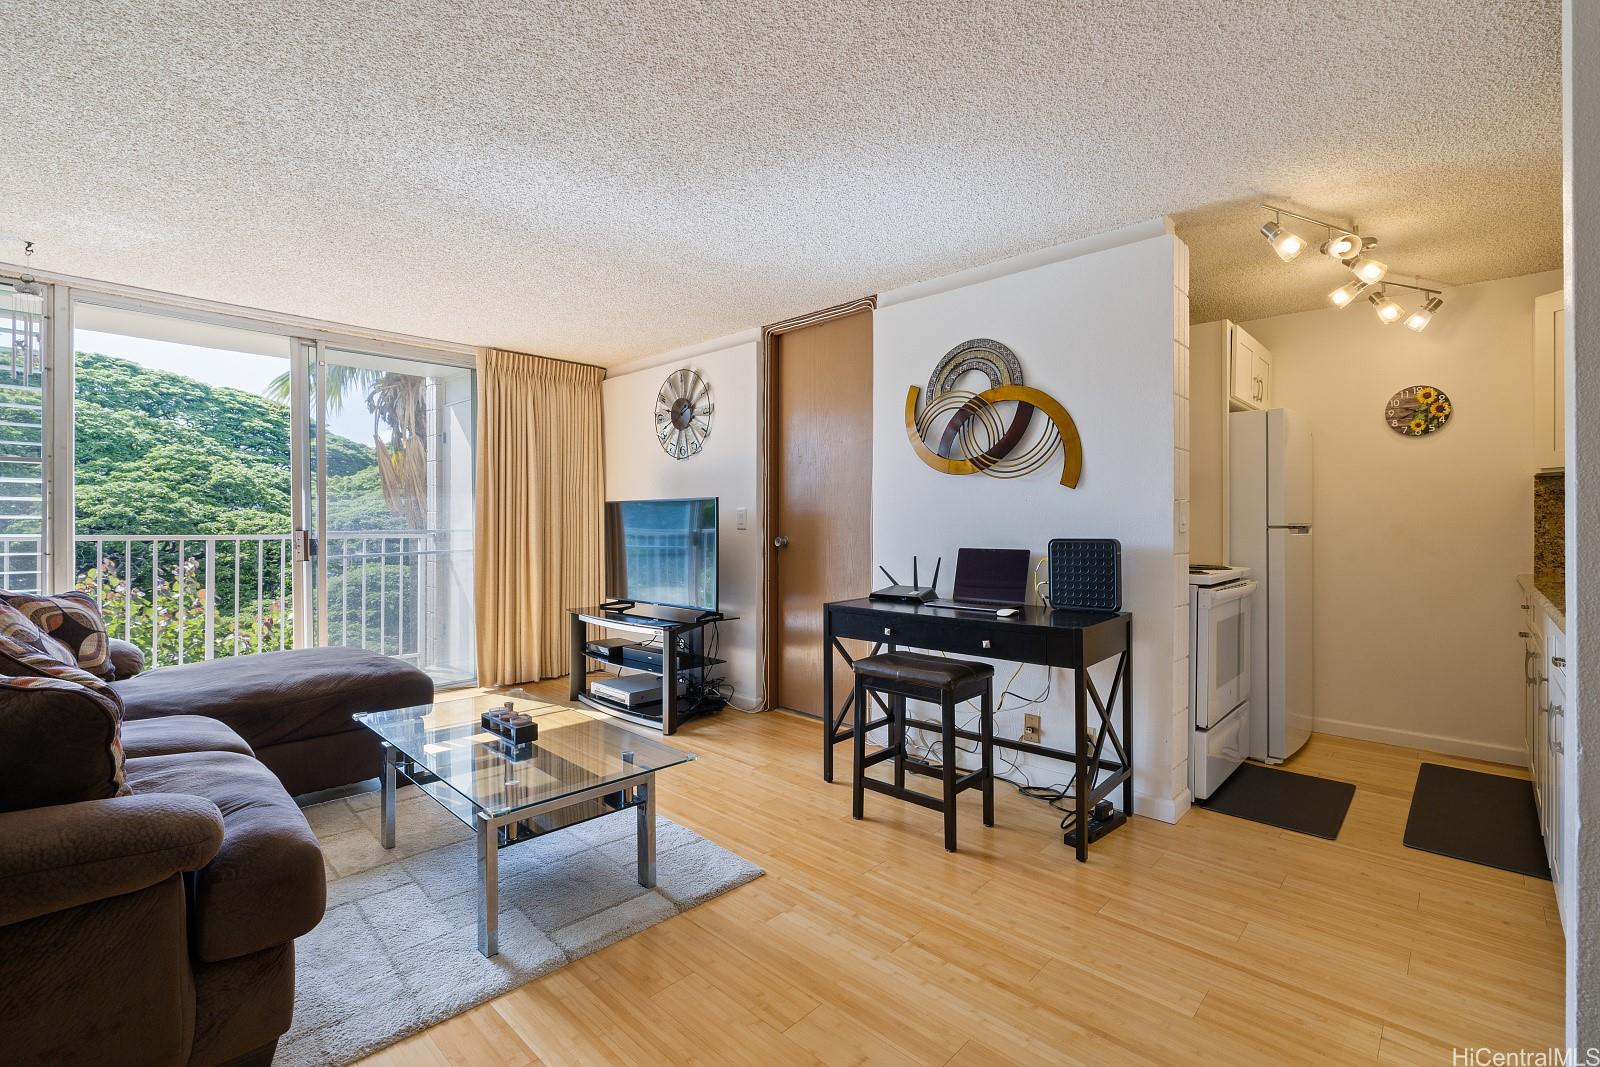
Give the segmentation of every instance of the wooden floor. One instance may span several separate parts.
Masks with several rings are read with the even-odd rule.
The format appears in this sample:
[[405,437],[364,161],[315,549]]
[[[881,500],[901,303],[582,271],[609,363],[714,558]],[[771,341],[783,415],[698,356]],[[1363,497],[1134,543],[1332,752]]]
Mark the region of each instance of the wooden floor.
[[1359,787],[1339,841],[1330,842],[1194,809],[1176,827],[1136,817],[1076,864],[1046,807],[1005,789],[992,831],[980,826],[976,792],[964,795],[959,854],[943,853],[937,814],[868,793],[866,822],[851,822],[848,786],[821,782],[818,722],[785,714],[725,713],[691,723],[672,740],[701,758],[662,776],[661,813],[765,867],[766,876],[379,1053],[369,1065],[704,1064],[1361,1063],[1450,1064],[1450,1047],[1546,1048],[1561,1041],[1563,945],[1550,883],[1406,849],[1400,841],[1421,752],[1317,735],[1294,761],[1294,769],[1355,782]]

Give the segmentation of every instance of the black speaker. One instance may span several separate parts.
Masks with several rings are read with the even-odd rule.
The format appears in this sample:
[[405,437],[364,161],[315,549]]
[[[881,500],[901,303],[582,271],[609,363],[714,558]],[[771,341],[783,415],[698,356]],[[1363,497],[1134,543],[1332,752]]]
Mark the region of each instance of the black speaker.
[[1049,600],[1052,609],[1115,613],[1121,610],[1120,540],[1112,539],[1087,539],[1057,538],[1048,543]]

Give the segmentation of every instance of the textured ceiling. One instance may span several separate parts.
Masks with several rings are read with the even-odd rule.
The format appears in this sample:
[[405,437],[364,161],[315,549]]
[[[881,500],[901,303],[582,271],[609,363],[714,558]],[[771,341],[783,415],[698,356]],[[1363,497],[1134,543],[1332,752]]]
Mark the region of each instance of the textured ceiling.
[[1192,249],[1195,316],[1248,318],[1318,305],[1341,272],[1335,263],[1280,265],[1255,232],[1262,198],[1357,218],[1395,268],[1454,284],[1559,266],[1559,0],[1470,4],[1405,0],[1358,5],[1210,0],[1093,4],[930,2],[609,3],[85,2],[10,0],[0,61],[0,235],[0,259],[17,260],[19,235],[38,242],[37,267],[366,326],[612,364],[1171,212]]

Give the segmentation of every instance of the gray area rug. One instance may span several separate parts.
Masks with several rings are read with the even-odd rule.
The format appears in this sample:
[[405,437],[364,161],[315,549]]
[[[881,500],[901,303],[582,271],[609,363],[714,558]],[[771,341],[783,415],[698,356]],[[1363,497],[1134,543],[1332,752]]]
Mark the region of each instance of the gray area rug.
[[280,1042],[275,1067],[346,1064],[760,876],[761,869],[682,826],[657,818],[658,886],[650,891],[636,884],[635,811],[621,812],[501,850],[499,955],[484,959],[476,947],[476,872],[471,833],[436,803],[409,786],[400,792],[395,850],[384,850],[379,843],[376,793],[309,806],[304,812],[322,844],[328,876],[328,909],[320,925],[296,944],[297,994],[293,1026]]

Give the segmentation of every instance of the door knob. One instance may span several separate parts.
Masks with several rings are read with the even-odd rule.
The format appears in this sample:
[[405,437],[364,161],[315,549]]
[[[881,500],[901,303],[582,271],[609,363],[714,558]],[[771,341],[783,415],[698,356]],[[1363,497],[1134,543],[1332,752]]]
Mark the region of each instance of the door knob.
[[774,537],[773,542],[773,546],[780,549],[786,547],[789,543],[789,539],[785,536],[779,535]]

